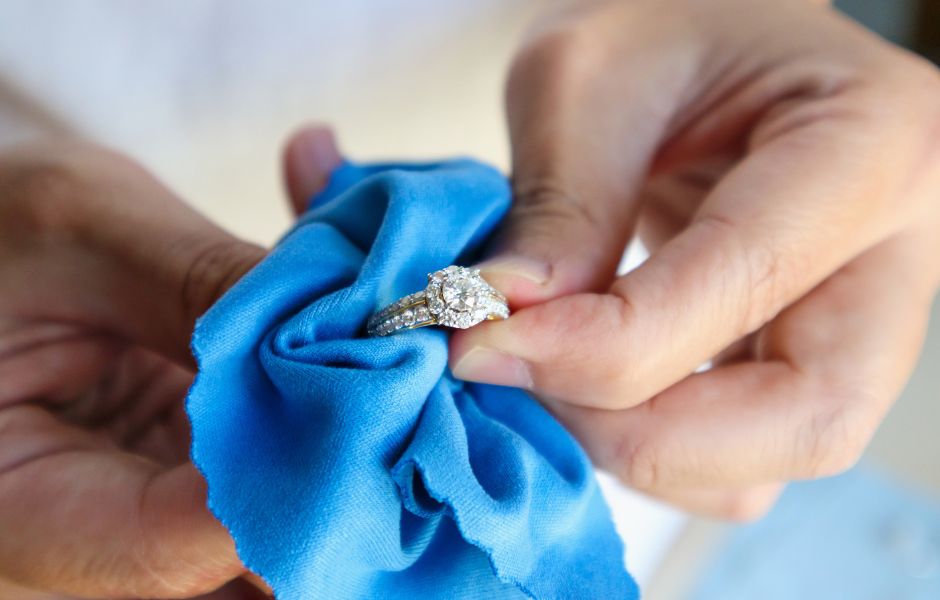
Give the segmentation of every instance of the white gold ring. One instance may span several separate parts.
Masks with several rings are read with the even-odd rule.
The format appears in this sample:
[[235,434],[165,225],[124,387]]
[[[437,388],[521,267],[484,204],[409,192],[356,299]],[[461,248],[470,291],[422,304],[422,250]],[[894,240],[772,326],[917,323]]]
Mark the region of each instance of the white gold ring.
[[428,275],[428,284],[425,289],[400,299],[377,312],[368,320],[367,333],[371,336],[385,336],[402,331],[433,325],[464,329],[471,327],[485,320],[506,319],[510,313],[506,298],[482,278],[479,270],[465,267],[451,266]]

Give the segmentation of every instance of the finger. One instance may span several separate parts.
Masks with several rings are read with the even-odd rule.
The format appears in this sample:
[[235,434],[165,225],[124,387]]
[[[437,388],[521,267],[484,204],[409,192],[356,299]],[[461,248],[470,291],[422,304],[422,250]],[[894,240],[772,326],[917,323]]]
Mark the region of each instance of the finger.
[[[254,585],[247,577],[234,580],[215,591],[190,599],[193,600],[270,600],[271,594]],[[0,598],[20,600],[75,600],[75,597],[67,597],[60,594],[31,590],[0,580]]]
[[0,309],[21,319],[55,320],[90,326],[148,346],[183,363],[190,363],[189,340],[194,322],[218,297],[265,254],[261,248],[232,236],[190,208],[151,175],[126,157],[78,143],[61,143],[52,148],[23,149],[0,157],[0,206],[5,221],[20,224],[0,242],[0,248],[8,258],[0,267]]
[[322,190],[328,184],[330,173],[343,162],[332,129],[321,125],[310,125],[302,128],[291,136],[284,149],[284,177],[294,215],[300,215],[306,210],[311,198]]
[[83,597],[108,598],[140,597],[186,598],[215,589],[244,572],[229,535],[207,509],[205,483],[191,464],[165,470],[136,456],[112,449],[103,439],[68,426],[36,407],[21,405],[0,411],[4,442],[0,449],[0,552],[0,577],[21,586]]
[[[671,57],[648,60],[659,48],[639,32],[627,34],[558,22],[545,25],[519,53],[508,78],[506,105],[512,148],[514,203],[494,247],[494,255],[480,266],[486,278],[507,295],[514,306],[524,306],[566,293],[606,289],[614,274],[632,230],[636,207],[634,195],[668,123],[674,91],[684,83],[672,79],[664,85],[664,72],[673,68]],[[630,48],[617,48],[618,58],[596,38],[612,35]],[[640,10],[617,6],[608,10]]]
[[[905,194],[925,194],[908,180],[921,160],[922,148],[910,141],[921,137],[911,133],[909,123],[874,123],[875,118],[855,120],[860,107],[840,97],[831,107],[825,99],[807,111],[852,109],[851,117],[812,120],[765,142],[728,175],[707,197],[694,222],[637,269],[615,281],[607,295],[579,294],[518,310],[512,318],[468,330],[454,339],[453,370],[460,378],[491,383],[529,386],[541,395],[587,405],[614,408],[635,405],[676,382],[736,340],[757,329],[847,261],[897,229],[904,216],[890,200]],[[898,150],[889,159],[872,139],[880,139]],[[512,372],[496,371],[495,362],[513,362]],[[788,119],[810,118],[797,110]]]
[[648,492],[652,497],[685,511],[699,516],[737,522],[749,522],[761,518],[774,506],[783,490],[783,484],[777,483],[735,488],[673,489]]
[[[782,314],[759,335],[756,344],[761,362],[737,363],[692,375],[637,407],[613,412],[554,402],[550,407],[570,428],[598,463],[638,489],[654,491],[688,488],[742,486],[831,475],[849,468],[857,459],[912,370],[925,331],[934,284],[929,281],[916,257],[924,250],[909,250],[906,243],[890,242],[868,252]],[[891,273],[892,284],[885,285],[884,273]]]
[[756,358],[755,351],[755,344],[758,334],[753,333],[734,342],[713,357],[709,365],[715,367],[747,361],[752,361]]
[[270,600],[272,595],[255,585],[247,576],[231,582],[222,588],[211,593],[194,598],[193,600]]
[[242,580],[252,588],[253,588],[253,592],[258,592],[265,598],[273,596],[273,590],[261,577],[253,573],[249,572],[243,576]]
[[29,340],[29,344],[12,344],[8,352],[0,351],[0,407],[16,402],[41,398],[48,399],[54,403],[62,399],[73,398],[100,377],[100,364],[115,358],[123,349],[121,344],[107,337],[83,334],[70,326],[52,324],[38,328],[40,335],[23,338]]
[[683,169],[650,177],[641,190],[641,209],[637,229],[637,234],[649,252],[654,253],[689,226],[703,201],[733,165],[733,161],[729,157],[718,158],[710,156]]

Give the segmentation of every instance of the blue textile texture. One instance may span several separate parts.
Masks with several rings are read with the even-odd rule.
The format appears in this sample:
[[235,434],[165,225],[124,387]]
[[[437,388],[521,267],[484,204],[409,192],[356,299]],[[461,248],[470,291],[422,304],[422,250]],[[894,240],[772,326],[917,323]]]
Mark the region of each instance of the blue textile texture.
[[428,327],[383,338],[365,338],[364,325],[372,311],[426,285],[428,273],[451,264],[467,264],[508,208],[511,192],[503,175],[469,159],[425,165],[342,165],[305,215],[262,262],[233,287],[198,322],[191,344],[200,369],[186,401],[193,434],[192,458],[208,480],[210,509],[232,533],[244,565],[267,580],[280,600],[366,598],[441,598],[634,599],[639,594],[623,563],[623,550],[585,454],[567,432],[532,398],[520,390],[458,382],[447,371],[447,332]]

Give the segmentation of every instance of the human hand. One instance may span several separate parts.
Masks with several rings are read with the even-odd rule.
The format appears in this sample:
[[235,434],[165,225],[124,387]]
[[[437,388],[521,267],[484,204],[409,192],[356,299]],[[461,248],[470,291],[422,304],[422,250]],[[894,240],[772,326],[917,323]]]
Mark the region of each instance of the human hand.
[[[188,349],[194,320],[265,254],[263,249],[231,236],[196,213],[148,173],[123,156],[77,142],[13,149],[0,155],[0,545],[0,597],[22,599],[147,597],[152,598],[266,598],[246,580],[229,534],[207,510],[204,481],[188,460],[189,430],[182,404],[195,368]],[[339,160],[330,135],[310,129],[293,138],[286,156],[288,183],[298,211]]]
[[[573,431],[596,461],[631,486],[694,511],[731,518],[752,518],[768,509],[784,481],[836,474],[855,462],[905,382],[916,360],[940,276],[940,80],[935,68],[881,40],[827,8],[805,2],[756,2],[752,0],[607,0],[578,4],[543,21],[518,54],[509,77],[507,96],[516,201],[483,275],[510,298],[514,316],[458,333],[452,340],[451,365],[458,378],[529,388]],[[619,278],[615,272],[625,246],[638,233],[652,254],[641,267]],[[695,370],[711,359],[710,370]]]

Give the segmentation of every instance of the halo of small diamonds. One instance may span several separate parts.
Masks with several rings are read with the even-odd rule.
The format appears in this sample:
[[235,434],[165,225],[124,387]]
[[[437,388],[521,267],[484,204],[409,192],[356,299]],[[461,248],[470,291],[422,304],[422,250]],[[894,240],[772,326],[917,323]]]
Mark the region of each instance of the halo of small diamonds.
[[437,320],[438,324],[450,327],[465,329],[486,320],[492,311],[494,303],[498,303],[500,296],[480,275],[479,270],[456,266],[450,266],[429,275],[429,284],[426,290],[427,302],[430,312]]
[[488,319],[500,319],[509,317],[509,310],[506,298],[484,280],[477,269],[451,266],[428,275],[428,285],[426,289],[404,297],[373,315],[366,326],[368,334],[374,336],[386,336],[402,330],[413,329],[430,325],[437,325],[465,329]]

